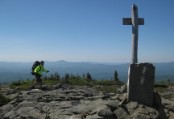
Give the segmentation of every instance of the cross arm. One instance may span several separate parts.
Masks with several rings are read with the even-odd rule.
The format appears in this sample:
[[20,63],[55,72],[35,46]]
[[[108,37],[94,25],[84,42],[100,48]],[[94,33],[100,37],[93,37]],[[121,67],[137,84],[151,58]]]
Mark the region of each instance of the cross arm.
[[144,18],[139,18],[138,21],[138,25],[144,25]]
[[[132,25],[132,21],[131,18],[123,18],[123,25]],[[144,25],[144,18],[138,18],[138,25]]]
[[132,25],[132,23],[131,18],[123,18],[123,25]]

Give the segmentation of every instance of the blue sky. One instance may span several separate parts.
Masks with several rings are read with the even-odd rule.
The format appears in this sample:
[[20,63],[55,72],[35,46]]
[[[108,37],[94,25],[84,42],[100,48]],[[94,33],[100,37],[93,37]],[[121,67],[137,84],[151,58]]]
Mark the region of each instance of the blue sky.
[[19,61],[25,62],[37,60],[55,61],[59,60],[63,60],[77,62],[81,61],[117,63],[120,62],[130,62],[131,58],[131,25],[122,25],[122,18],[131,16],[131,8],[132,4],[137,4],[139,11],[139,17],[145,18],[145,25],[139,26],[139,35],[138,58],[139,62],[167,62],[174,61],[174,13],[173,15],[174,7],[174,0],[94,0],[0,0],[0,61]]

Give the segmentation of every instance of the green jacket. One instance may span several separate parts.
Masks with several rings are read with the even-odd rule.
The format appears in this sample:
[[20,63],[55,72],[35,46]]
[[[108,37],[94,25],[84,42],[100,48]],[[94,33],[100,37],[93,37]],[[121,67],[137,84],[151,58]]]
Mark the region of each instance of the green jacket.
[[43,65],[39,65],[34,69],[34,73],[41,75],[42,75],[43,72],[47,72],[49,71],[45,69]]

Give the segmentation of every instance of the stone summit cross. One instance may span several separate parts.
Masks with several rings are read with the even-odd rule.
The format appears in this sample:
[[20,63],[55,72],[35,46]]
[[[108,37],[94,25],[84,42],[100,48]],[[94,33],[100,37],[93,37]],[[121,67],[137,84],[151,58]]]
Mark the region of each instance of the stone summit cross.
[[128,101],[134,101],[150,106],[152,106],[153,102],[153,96],[154,80],[155,68],[152,64],[148,63],[142,63],[138,64],[138,58],[137,54],[138,50],[138,25],[144,25],[144,19],[142,18],[138,18],[138,9],[136,5],[134,3],[132,6],[132,17],[130,18],[123,18],[123,25],[132,25],[132,54],[131,63],[129,67],[128,74],[127,90],[128,96]]

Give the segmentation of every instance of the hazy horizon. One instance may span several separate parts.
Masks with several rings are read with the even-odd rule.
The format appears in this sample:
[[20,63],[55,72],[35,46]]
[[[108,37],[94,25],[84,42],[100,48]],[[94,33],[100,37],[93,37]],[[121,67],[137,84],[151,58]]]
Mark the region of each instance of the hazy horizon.
[[[44,60],[42,61],[48,62],[63,62],[78,63],[92,63],[96,64],[94,63],[99,64],[127,64],[128,63],[128,64],[132,62],[105,62],[90,61],[72,61],[64,60],[60,60],[50,61]],[[34,63],[36,61],[41,61],[41,60],[26,61],[1,61],[0,59],[0,62],[13,63]],[[174,61],[168,61],[164,62],[138,62],[141,63],[170,63],[174,62]]]
[[[51,74],[58,73],[62,76],[63,76],[67,73],[77,75],[82,75],[88,72],[89,72],[94,79],[113,79],[115,69],[118,72],[120,80],[127,80],[128,71],[129,67],[129,63],[113,64],[98,63],[84,62],[70,62],[64,61],[60,60],[62,61],[52,62],[45,62],[45,68],[50,71],[47,75],[46,73],[45,75],[50,76]],[[24,63],[18,62],[0,62],[0,81],[3,82],[8,82],[12,81],[19,80],[33,79],[34,77],[31,73],[31,69],[33,62],[26,62],[28,63],[22,62]],[[173,75],[174,67],[174,62],[170,62],[172,63],[156,63],[152,64],[155,66],[155,74],[156,80],[169,79],[174,80],[174,73]]]

